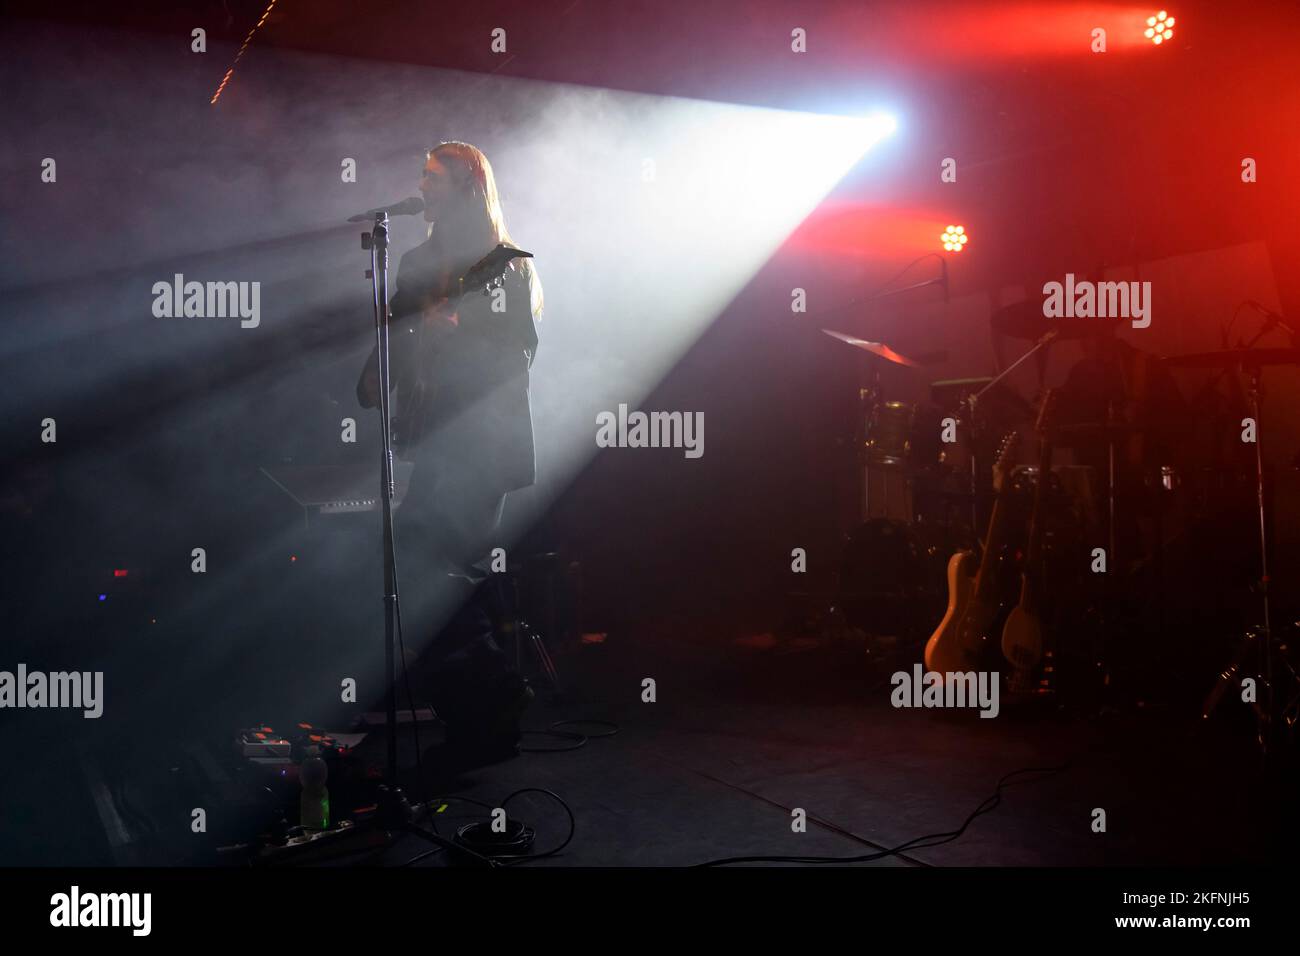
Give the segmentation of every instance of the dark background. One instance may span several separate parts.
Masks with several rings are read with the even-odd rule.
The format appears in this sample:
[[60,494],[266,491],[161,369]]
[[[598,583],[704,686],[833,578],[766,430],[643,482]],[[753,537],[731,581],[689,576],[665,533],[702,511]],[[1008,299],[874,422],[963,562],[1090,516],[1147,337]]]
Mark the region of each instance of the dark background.
[[[379,659],[378,533],[365,519],[304,530],[300,512],[257,471],[276,462],[366,464],[377,456],[372,428],[353,446],[337,441],[339,418],[359,415],[351,392],[368,344],[369,296],[355,228],[339,224],[346,215],[413,191],[424,147],[442,137],[473,140],[495,160],[516,240],[537,250],[549,301],[534,385],[542,478],[510,505],[521,550],[555,549],[584,567],[584,629],[615,632],[634,620],[688,618],[719,642],[771,627],[785,610],[791,547],[808,548],[812,581],[828,586],[854,507],[850,463],[860,359],[815,330],[827,324],[914,351],[947,350],[949,360],[919,378],[891,370],[886,384],[898,398],[916,398],[928,380],[992,372],[988,312],[1070,272],[1139,267],[1155,284],[1155,326],[1132,342],[1166,354],[1219,346],[1220,328],[1243,298],[1299,315],[1300,97],[1293,66],[1300,21],[1293,4],[1183,4],[1171,49],[1113,43],[1105,56],[1087,52],[1087,29],[1134,11],[1080,6],[698,3],[670,12],[660,3],[276,3],[215,108],[208,101],[262,5],[232,0],[187,5],[45,6],[7,20],[0,57],[3,97],[0,378],[4,383],[4,667],[105,669],[111,716],[119,699],[159,723],[250,724],[271,707],[332,717],[339,677],[375,675]],[[647,268],[646,234],[549,187],[544,169],[602,161],[588,146],[611,116],[635,126],[632,105],[570,115],[549,141],[547,104],[567,89],[549,83],[818,112],[894,108],[906,132],[854,169],[654,386],[640,407],[704,412],[707,454],[695,462],[673,452],[559,453],[638,362],[637,336],[655,333],[657,295],[676,278]],[[263,327],[152,319],[150,286],[173,275],[262,281]],[[887,282],[946,221],[966,222],[974,241],[953,265],[950,303],[934,287],[818,320],[819,304],[842,304]],[[1300,445],[1296,369],[1271,370],[1267,453],[1280,489],[1297,487],[1290,465]],[[381,172],[362,192],[338,182],[339,155]],[[1294,555],[1300,521],[1279,504],[1279,555]],[[90,731],[73,720],[36,758],[47,762]],[[602,314],[609,288],[643,304],[637,314]],[[788,313],[790,287],[814,290],[807,321]],[[485,35],[496,24],[509,28],[511,56],[492,56]],[[422,237],[410,218],[394,227],[397,254]],[[808,29],[810,54],[787,53],[792,25]],[[58,186],[38,181],[42,157],[58,157]],[[209,574],[190,574],[190,548],[206,547]],[[940,184],[937,163],[958,158],[959,182]],[[189,29],[207,28],[209,53],[190,53]],[[1259,183],[1240,183],[1241,157],[1259,161]],[[58,445],[38,441],[43,417],[58,419]],[[1058,379],[1074,354],[1063,348],[1046,375]],[[1232,337],[1251,335],[1259,319],[1244,312]],[[30,714],[1,717],[20,733],[34,729]],[[545,164],[519,143],[550,145]]]

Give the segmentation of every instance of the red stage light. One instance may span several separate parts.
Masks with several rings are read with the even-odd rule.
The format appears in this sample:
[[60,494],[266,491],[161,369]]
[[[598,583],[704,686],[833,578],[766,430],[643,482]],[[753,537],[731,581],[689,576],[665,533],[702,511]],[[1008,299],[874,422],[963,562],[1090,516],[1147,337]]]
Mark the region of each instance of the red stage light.
[[1143,35],[1155,44],[1159,45],[1172,38],[1175,19],[1162,10],[1155,15],[1147,18],[1147,27]]
[[968,241],[968,237],[965,233],[964,227],[959,225],[948,225],[941,236],[941,241],[945,250],[952,252],[959,252]]

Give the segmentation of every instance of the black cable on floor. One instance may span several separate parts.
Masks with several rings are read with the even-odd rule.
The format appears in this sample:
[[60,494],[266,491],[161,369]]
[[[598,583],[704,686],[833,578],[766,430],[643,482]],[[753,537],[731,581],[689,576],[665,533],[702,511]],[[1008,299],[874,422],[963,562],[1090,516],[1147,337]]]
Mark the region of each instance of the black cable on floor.
[[[535,753],[551,753],[568,752],[583,748],[589,740],[611,737],[619,733],[620,727],[614,722],[595,719],[571,719],[554,721],[544,730],[522,730],[522,734],[557,738],[570,742],[572,746],[536,747],[520,747],[520,752]],[[610,729],[597,733],[589,733],[557,729],[573,725],[601,725]]]
[[[807,819],[816,825],[878,851],[887,849],[882,845],[810,813]],[[692,770],[696,774],[717,784],[722,785],[788,813],[792,812],[792,808],[748,789],[710,775],[698,770]],[[930,867],[930,864],[900,852],[898,858],[921,867]]]
[[[566,813],[569,823],[569,832],[560,844],[542,853],[530,853],[536,833],[533,828],[519,821],[507,820],[508,828],[505,834],[492,833],[490,823],[482,822],[466,824],[457,829],[455,837],[457,843],[492,860],[494,864],[506,866],[516,865],[556,855],[570,843],[576,831],[576,821],[570,806],[553,791],[542,788],[522,788],[511,793],[496,806],[471,798],[456,796],[443,798],[472,804],[491,811],[504,808],[514,798],[526,793],[542,793],[556,801]],[[403,865],[408,865],[433,854],[423,854]]]
[[588,739],[600,739],[614,736],[619,733],[619,725],[611,721],[592,719],[557,720],[548,726],[548,731],[555,732],[561,727],[571,725],[602,725],[609,728],[606,732],[600,733],[583,732],[582,736]]
[[552,791],[542,788],[522,788],[508,795],[501,803],[502,808],[514,798],[525,793],[540,793],[550,797],[556,801],[566,813],[569,823],[569,831],[564,840],[555,847],[542,853],[514,857],[508,856],[497,856],[493,858],[506,860],[506,865],[516,865],[557,855],[571,842],[576,830],[576,820],[570,807],[564,800]]
[[[526,826],[512,833],[507,841],[501,841],[501,834],[494,834],[482,824],[469,824],[458,829],[455,836],[458,843],[470,850],[488,857],[497,865],[514,865],[557,854],[570,843],[576,829],[576,821],[567,803],[552,791],[536,788],[524,788],[507,796],[500,807],[517,795],[527,792],[545,793],[558,801],[568,816],[570,827],[568,835],[560,845],[541,854],[529,854],[536,833]],[[612,737],[620,732],[619,725],[611,721],[595,719],[567,719],[552,722],[545,730],[523,730],[522,734],[546,736],[569,741],[572,746],[530,748],[520,747],[521,752],[540,753],[573,751],[585,746],[588,740]],[[439,834],[431,803],[422,801],[416,805],[417,819],[422,812],[428,812],[428,821],[435,834]],[[608,729],[595,733],[581,733],[558,729],[570,725],[599,725]],[[404,861],[399,867],[411,866],[441,852],[443,848],[434,848]],[[471,803],[491,811],[498,808],[480,801],[458,795],[441,799]]]
[[549,737],[570,741],[570,746],[519,747],[520,752],[527,753],[554,753],[574,751],[585,746],[589,738],[582,734],[559,731],[554,731],[549,730],[520,730],[521,735]]
[[725,858],[696,864],[697,868],[729,865],[739,863],[772,862],[781,863],[821,864],[871,862],[913,849],[933,847],[958,839],[978,817],[995,809],[1001,802],[1003,789],[1013,777],[1029,773],[1056,774],[1068,769],[1070,763],[1054,767],[1032,767],[1015,770],[1003,776],[998,782],[993,793],[978,805],[957,830],[921,836],[889,849],[877,853],[848,857],[802,856],[757,856]]

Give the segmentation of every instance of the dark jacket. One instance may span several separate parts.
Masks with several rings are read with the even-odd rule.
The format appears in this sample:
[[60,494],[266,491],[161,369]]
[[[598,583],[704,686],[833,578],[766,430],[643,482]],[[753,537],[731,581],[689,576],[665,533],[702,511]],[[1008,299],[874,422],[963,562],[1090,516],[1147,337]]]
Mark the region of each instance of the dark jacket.
[[417,352],[423,309],[441,297],[444,275],[461,275],[474,261],[447,261],[433,238],[402,255],[397,273],[396,290],[390,301],[391,378],[398,393],[393,404],[395,418],[403,408],[403,382],[410,381],[420,364],[429,385],[424,395],[424,437],[409,455],[417,464],[409,496],[421,493],[417,483],[429,491],[434,479],[474,485],[500,494],[535,483],[535,455],[529,392],[529,369],[538,344],[528,280],[515,261],[503,280],[505,311],[492,312],[493,297],[479,290],[471,291],[455,304],[458,326]]

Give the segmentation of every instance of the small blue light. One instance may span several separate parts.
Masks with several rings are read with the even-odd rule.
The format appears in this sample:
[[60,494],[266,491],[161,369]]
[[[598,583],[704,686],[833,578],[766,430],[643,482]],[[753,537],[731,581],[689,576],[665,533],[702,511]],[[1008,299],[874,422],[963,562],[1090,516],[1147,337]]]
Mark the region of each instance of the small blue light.
[[98,595],[98,599],[101,603],[102,602],[106,601],[106,594],[100,594]]

